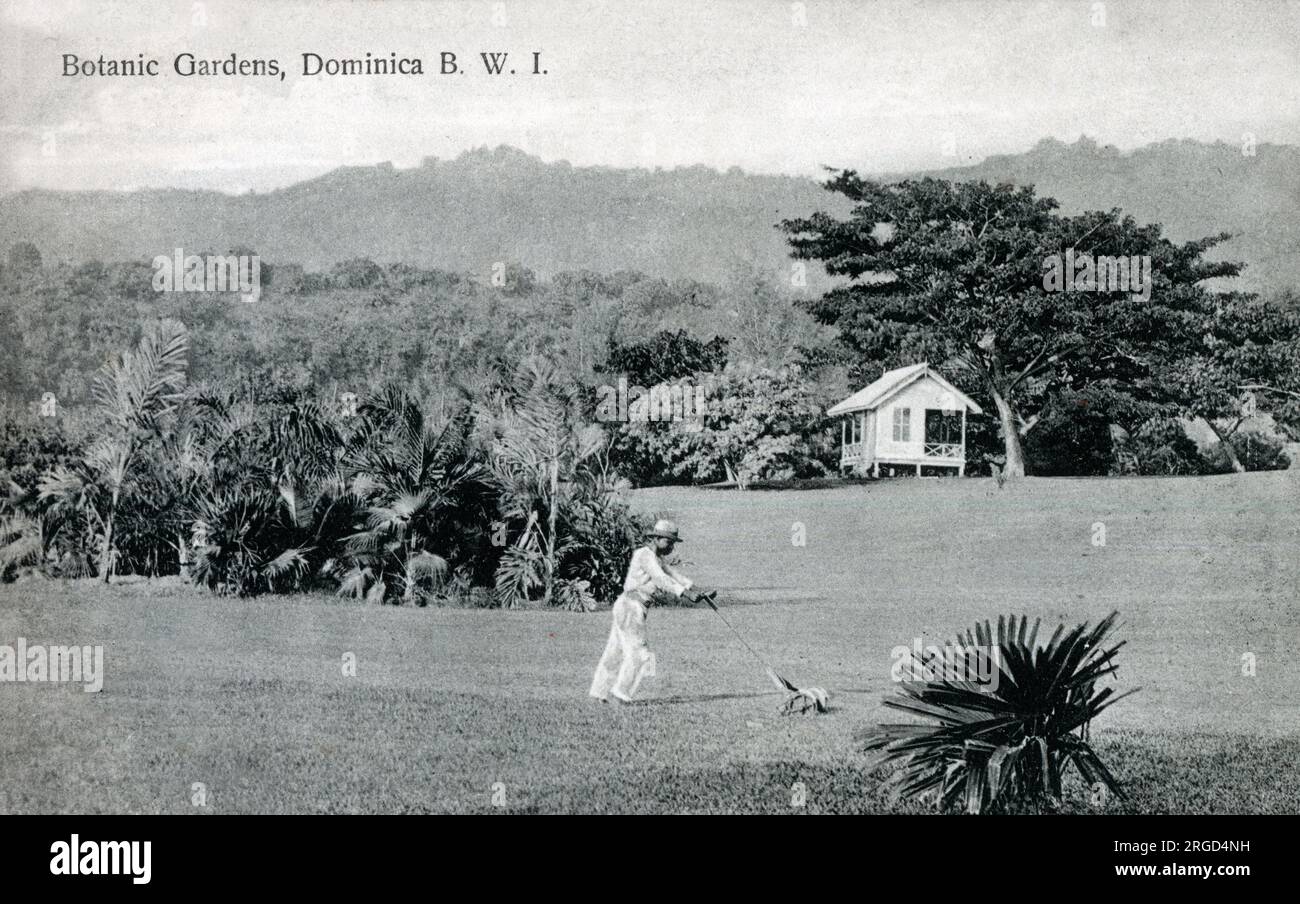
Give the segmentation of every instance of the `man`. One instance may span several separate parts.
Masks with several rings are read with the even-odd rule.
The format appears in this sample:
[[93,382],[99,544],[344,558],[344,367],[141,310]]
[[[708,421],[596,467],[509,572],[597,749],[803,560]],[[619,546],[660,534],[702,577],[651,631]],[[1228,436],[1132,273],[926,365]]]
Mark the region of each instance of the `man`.
[[649,602],[655,590],[664,590],[681,598],[693,585],[692,581],[662,561],[681,541],[676,523],[665,519],[657,522],[647,536],[648,543],[633,553],[623,591],[613,605],[613,622],[606,646],[595,673],[589,695],[605,703],[611,693],[619,702],[630,703],[643,677],[655,675],[654,654],[648,651],[645,626]]

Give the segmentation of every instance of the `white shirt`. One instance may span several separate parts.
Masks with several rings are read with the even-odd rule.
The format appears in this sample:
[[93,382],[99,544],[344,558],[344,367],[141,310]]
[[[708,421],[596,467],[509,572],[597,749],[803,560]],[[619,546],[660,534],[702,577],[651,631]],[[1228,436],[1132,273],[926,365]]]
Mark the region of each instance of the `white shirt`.
[[664,563],[652,548],[645,546],[637,549],[633,554],[623,589],[624,595],[644,604],[648,601],[656,589],[665,590],[679,597],[693,586],[693,582],[679,572]]

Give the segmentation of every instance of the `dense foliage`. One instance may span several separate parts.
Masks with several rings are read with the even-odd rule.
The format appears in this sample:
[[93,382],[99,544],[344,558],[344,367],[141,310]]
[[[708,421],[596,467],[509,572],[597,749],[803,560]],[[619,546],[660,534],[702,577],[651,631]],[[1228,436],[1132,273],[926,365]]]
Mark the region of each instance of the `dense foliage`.
[[432,600],[503,606],[538,604],[588,608],[616,593],[630,552],[646,529],[622,497],[626,485],[609,472],[605,431],[581,419],[578,387],[554,367],[530,358],[500,382],[508,391],[470,399],[432,416],[407,391],[390,384],[353,405],[326,405],[291,388],[261,398],[186,382],[188,333],[174,321],[151,324],[136,349],[113,358],[97,380],[97,440],[85,453],[60,447],[56,428],[6,423],[15,474],[28,479],[34,462],[46,465],[35,492],[8,478],[0,525],[0,574],[12,578],[18,569],[78,562],[76,573],[186,574],[219,594],[251,595],[326,587],[373,602],[427,603]]
[[[840,339],[861,368],[926,360],[947,366],[960,387],[988,403],[998,419],[1004,446],[1003,473],[1013,476],[1025,473],[1023,437],[1037,426],[1060,395],[1087,393],[1111,421],[1130,431],[1154,417],[1201,417],[1211,422],[1236,415],[1246,383],[1255,381],[1268,387],[1257,403],[1290,431],[1300,430],[1292,394],[1300,389],[1300,319],[1295,310],[1251,296],[1211,291],[1206,282],[1236,277],[1240,265],[1210,259],[1207,254],[1226,234],[1177,245],[1162,236],[1159,225],[1140,225],[1117,210],[1061,216],[1053,199],[1037,197],[1031,187],[924,179],[883,185],[844,170],[830,179],[825,187],[855,204],[846,220],[823,214],[784,222],[796,256],[822,262],[830,273],[848,281],[806,304],[819,321],[840,328]],[[1109,268],[1104,281],[1092,261],[1124,260],[1127,274],[1141,276],[1141,289]]]
[[813,386],[799,369],[773,370],[738,365],[716,374],[699,374],[696,381],[706,403],[697,418],[670,422],[634,421],[625,426],[619,447],[622,454],[634,460],[651,462],[660,475],[695,482],[731,481],[742,487],[753,480],[784,480],[828,474],[838,457],[837,436],[832,437]]
[[[827,185],[856,205],[847,221],[821,215],[785,224],[795,257],[820,260],[845,282],[819,298],[743,267],[723,286],[630,272],[538,274],[508,262],[490,280],[356,257],[315,273],[293,263],[263,263],[262,295],[251,305],[234,294],[155,291],[148,262],[53,261],[29,242],[13,245],[0,270],[0,578],[38,567],[51,575],[187,573],[218,592],[247,594],[325,586],[365,599],[589,606],[616,593],[628,549],[642,527],[622,495],[627,486],[728,481],[734,485],[824,476],[837,468],[839,432],[823,412],[885,367],[927,359],[963,390],[992,402],[989,417],[971,417],[967,431],[968,473],[1035,471],[1044,474],[1185,474],[1286,467],[1283,439],[1300,437],[1300,307],[1292,295],[1269,299],[1205,288],[1206,279],[1232,277],[1236,265],[1206,261],[1217,238],[1177,245],[1114,211],[1065,218],[1031,190],[929,180],[881,186],[845,171]],[[1155,263],[1152,295],[1044,291],[1043,256],[1085,244],[1092,253],[1149,254]],[[1199,445],[1188,434],[1194,423],[1214,438]]]

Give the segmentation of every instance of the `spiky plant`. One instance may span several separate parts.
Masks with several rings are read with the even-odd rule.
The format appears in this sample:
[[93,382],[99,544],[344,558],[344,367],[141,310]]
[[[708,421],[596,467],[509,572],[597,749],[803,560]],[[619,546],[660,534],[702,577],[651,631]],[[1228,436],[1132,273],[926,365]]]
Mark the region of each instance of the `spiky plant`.
[[33,494],[27,493],[4,472],[0,472],[0,581],[7,580],[12,573],[20,568],[34,566],[41,562],[47,545],[44,528],[39,517],[29,517],[29,503]]
[[245,485],[233,485],[202,496],[195,505],[194,544],[197,549],[192,575],[193,581],[221,594],[250,595],[259,592],[264,585],[262,572],[267,560],[262,534],[274,515],[269,496]]
[[[880,763],[898,766],[888,782],[895,797],[914,798],[934,795],[941,810],[961,805],[972,814],[1039,799],[1061,800],[1063,774],[1071,763],[1091,788],[1099,782],[1116,797],[1124,799],[1122,787],[1088,743],[1088,726],[1102,711],[1137,689],[1116,695],[1112,687],[1097,690],[1098,681],[1116,673],[1115,657],[1124,642],[1106,646],[1106,639],[1119,615],[1113,612],[1091,629],[1085,621],[1068,631],[1060,624],[1044,646],[1037,642],[1040,619],[1030,629],[1026,617],[999,618],[995,636],[988,621],[959,637],[939,661],[927,664],[938,671],[935,680],[902,683],[900,696],[883,702],[889,708],[920,717],[928,721],[878,726],[864,735],[865,750],[881,752]],[[940,678],[957,674],[959,655],[967,664],[979,650],[992,655],[995,681],[984,683]]]
[[562,578],[575,579],[587,584],[586,593],[596,600],[613,600],[621,591],[631,552],[642,542],[653,520],[633,512],[625,497],[625,483],[606,475],[584,485],[585,492],[572,498],[563,510],[560,528],[566,539],[559,568]]
[[105,510],[106,495],[94,471],[84,460],[61,464],[42,476],[38,488],[39,500],[46,520],[51,526],[51,540],[68,550],[68,558],[84,562],[86,573],[93,573],[92,563],[98,556],[97,550],[102,549],[103,523],[100,512]]

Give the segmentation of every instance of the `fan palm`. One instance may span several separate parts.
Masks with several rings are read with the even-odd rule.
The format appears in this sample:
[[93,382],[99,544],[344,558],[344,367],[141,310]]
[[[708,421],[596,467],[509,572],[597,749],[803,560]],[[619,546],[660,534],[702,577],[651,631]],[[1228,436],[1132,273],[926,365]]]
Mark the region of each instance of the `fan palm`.
[[349,489],[365,519],[346,541],[345,570],[340,577],[340,593],[374,600],[395,597],[410,603],[422,586],[442,583],[452,562],[468,560],[466,535],[482,532],[487,512],[485,472],[471,441],[472,419],[464,409],[438,425],[428,424],[421,406],[397,386],[389,386],[359,407],[362,424],[350,441],[342,464],[350,476]]
[[247,594],[271,590],[298,589],[342,553],[342,540],[351,521],[352,507],[337,462],[343,441],[329,413],[313,401],[298,399],[277,406],[256,418],[232,398],[203,393],[192,400],[195,409],[204,413],[191,435],[194,462],[186,470],[200,477],[191,504],[193,543],[199,547],[193,577],[215,589]]
[[47,544],[43,525],[38,517],[33,517],[31,513],[31,494],[10,478],[7,472],[0,470],[0,580],[12,568],[39,563]]
[[83,459],[66,465],[59,465],[42,476],[37,488],[45,519],[51,526],[51,541],[59,540],[89,565],[95,554],[91,551],[98,547],[102,549],[103,523],[101,513],[105,508],[106,495],[96,473]]
[[1026,618],[999,618],[995,637],[988,621],[969,632],[947,651],[942,674],[955,674],[958,657],[965,661],[978,652],[992,651],[997,681],[985,684],[954,680],[937,680],[902,684],[900,697],[883,701],[887,707],[927,719],[926,723],[885,724],[866,733],[864,749],[881,751],[881,762],[900,766],[889,781],[896,796],[913,797],[935,794],[941,809],[963,803],[968,813],[977,813],[1013,802],[1041,796],[1061,799],[1062,772],[1072,763],[1090,787],[1099,783],[1122,800],[1124,791],[1088,742],[1088,727],[1098,714],[1135,690],[1116,695],[1113,688],[1095,689],[1098,681],[1116,672],[1115,658],[1123,642],[1105,646],[1106,638],[1119,615],[1115,611],[1091,629],[1085,622],[1068,631],[1060,625],[1045,646],[1037,643],[1039,620],[1030,629]]

